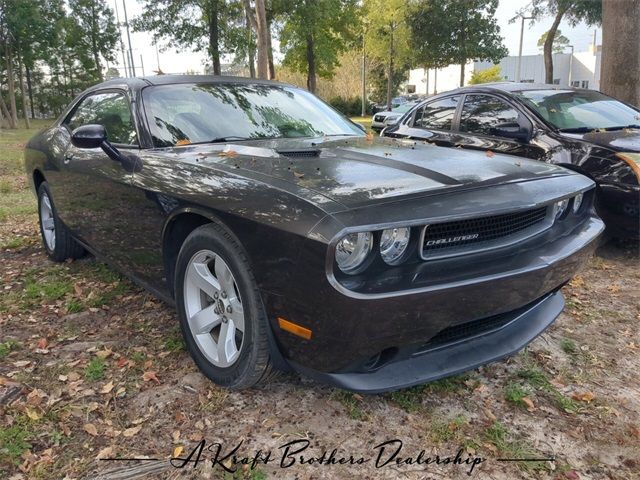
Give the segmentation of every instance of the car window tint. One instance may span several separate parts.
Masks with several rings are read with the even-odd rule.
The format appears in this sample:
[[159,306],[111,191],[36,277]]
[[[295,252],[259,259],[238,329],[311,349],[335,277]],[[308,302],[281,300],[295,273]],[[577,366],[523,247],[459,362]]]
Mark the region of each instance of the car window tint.
[[108,140],[113,143],[130,145],[137,144],[137,138],[128,100],[123,93],[109,92],[91,95],[83,100],[70,117],[65,122],[71,130],[83,125],[92,124],[99,124],[104,126],[106,130]]
[[461,132],[465,132],[490,135],[488,134],[492,134],[492,129],[499,124],[510,123],[518,123],[519,112],[507,103],[495,97],[484,95],[466,95],[462,109],[459,128]]
[[444,98],[431,102],[418,109],[414,122],[414,127],[423,128],[428,128],[444,130],[450,130],[455,114],[459,98],[458,96]]

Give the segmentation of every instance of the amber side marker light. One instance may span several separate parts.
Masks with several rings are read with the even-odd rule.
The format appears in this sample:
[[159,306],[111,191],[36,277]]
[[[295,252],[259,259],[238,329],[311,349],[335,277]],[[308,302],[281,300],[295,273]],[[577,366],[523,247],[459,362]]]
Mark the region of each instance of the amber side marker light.
[[310,340],[312,336],[312,331],[306,328],[289,321],[281,317],[278,317],[278,322],[281,329],[291,333],[307,340]]
[[633,152],[620,152],[615,155],[628,164],[637,177],[640,183],[640,164],[639,166],[640,158],[640,154]]

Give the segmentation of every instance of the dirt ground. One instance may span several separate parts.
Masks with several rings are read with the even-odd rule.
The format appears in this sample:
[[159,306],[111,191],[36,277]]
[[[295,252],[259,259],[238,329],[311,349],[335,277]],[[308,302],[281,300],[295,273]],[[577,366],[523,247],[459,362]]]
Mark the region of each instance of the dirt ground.
[[[360,396],[324,386],[293,374],[283,374],[267,387],[240,392],[228,392],[213,385],[200,375],[184,349],[174,311],[92,258],[58,265],[46,259],[37,231],[35,205],[15,164],[3,165],[0,159],[0,478],[22,479],[221,478],[343,478],[640,479],[640,267],[636,246],[610,243],[600,248],[586,269],[564,289],[568,307],[551,328],[517,356],[452,378],[391,394]],[[205,442],[199,461],[169,463],[170,456],[185,458]],[[4,137],[3,157],[8,144],[18,149],[21,140]],[[239,464],[223,458],[240,443],[236,453]],[[536,461],[502,461],[515,458],[540,459]],[[216,443],[223,444],[216,464]],[[286,455],[300,448],[308,447],[294,456]],[[324,463],[317,462],[325,450]],[[401,451],[393,455],[401,440]]]

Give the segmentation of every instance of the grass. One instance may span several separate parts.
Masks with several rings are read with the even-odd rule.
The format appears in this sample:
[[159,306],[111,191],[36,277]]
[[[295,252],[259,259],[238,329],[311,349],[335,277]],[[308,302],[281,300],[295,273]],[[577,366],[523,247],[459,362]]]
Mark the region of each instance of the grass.
[[390,395],[391,400],[407,412],[413,412],[419,409],[422,405],[422,399],[426,387],[423,385],[418,386],[393,392]]
[[165,340],[164,345],[164,349],[172,352],[176,352],[180,351],[185,350],[185,345],[182,337],[180,331],[175,332]]
[[539,391],[542,391],[551,397],[556,407],[568,413],[574,413],[578,411],[580,407],[575,401],[570,398],[566,397],[552,384],[544,371],[536,367],[527,367],[517,371],[517,376],[522,379],[532,387]]
[[563,338],[565,339],[562,339],[560,345],[563,351],[569,355],[574,355],[578,352],[578,348],[573,340],[567,338]]
[[332,396],[339,401],[346,409],[348,414],[351,419],[356,420],[362,421],[367,419],[368,417],[367,413],[363,410],[362,405],[362,401],[357,397],[353,393],[345,391],[336,391]]
[[[546,456],[537,452],[534,448],[527,444],[524,440],[515,438],[501,422],[495,422],[484,431],[483,436],[485,441],[492,444],[499,452],[501,457],[506,458],[538,458]],[[535,462],[517,462],[518,467],[524,470],[547,470],[550,468],[545,462],[537,461]]]
[[530,394],[529,390],[525,388],[519,383],[512,382],[507,385],[505,389],[505,399],[509,402],[514,404],[520,407],[528,407],[523,400],[526,397]]
[[22,418],[11,426],[7,427],[0,427],[0,460],[19,465],[21,455],[32,447],[28,440],[31,434],[27,424],[27,420]]
[[99,357],[94,357],[89,363],[85,369],[84,373],[86,378],[91,381],[98,381],[103,379],[105,375],[105,369],[106,367],[104,359]]
[[20,343],[14,340],[10,340],[0,343],[0,359],[4,358],[12,351],[20,348]]
[[437,419],[432,422],[429,432],[431,438],[435,443],[440,444],[452,441],[458,443],[462,440],[461,436],[463,427],[469,422],[468,418],[464,415],[460,414],[453,418],[448,420],[441,420]]

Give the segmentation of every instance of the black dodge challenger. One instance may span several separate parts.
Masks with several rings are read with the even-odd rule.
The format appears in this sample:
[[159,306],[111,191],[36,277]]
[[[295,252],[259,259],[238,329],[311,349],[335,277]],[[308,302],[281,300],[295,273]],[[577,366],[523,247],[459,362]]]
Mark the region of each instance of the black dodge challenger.
[[422,383],[460,372],[517,352],[548,327],[564,308],[560,289],[592,254],[603,225],[593,209],[594,183],[586,177],[562,168],[516,157],[441,148],[414,141],[374,138],[311,94],[295,87],[272,82],[210,76],[162,76],[147,78],[111,80],[83,92],[55,123],[30,140],[25,151],[26,172],[37,195],[43,244],[49,256],[58,262],[91,252],[176,307],[187,347],[199,368],[213,381],[228,388],[245,388],[266,380],[277,369],[291,369],[353,391],[378,392]]

